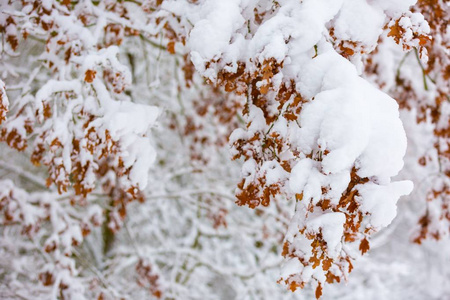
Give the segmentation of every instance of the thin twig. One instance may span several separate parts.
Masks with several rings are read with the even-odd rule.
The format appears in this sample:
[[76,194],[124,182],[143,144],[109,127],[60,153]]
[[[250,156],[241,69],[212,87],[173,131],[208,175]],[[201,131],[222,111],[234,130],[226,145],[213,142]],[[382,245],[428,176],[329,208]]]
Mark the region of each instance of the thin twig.
[[13,165],[11,165],[3,161],[0,161],[0,168],[10,171],[15,173],[21,177],[33,183],[43,189],[48,189],[44,181],[40,178]]

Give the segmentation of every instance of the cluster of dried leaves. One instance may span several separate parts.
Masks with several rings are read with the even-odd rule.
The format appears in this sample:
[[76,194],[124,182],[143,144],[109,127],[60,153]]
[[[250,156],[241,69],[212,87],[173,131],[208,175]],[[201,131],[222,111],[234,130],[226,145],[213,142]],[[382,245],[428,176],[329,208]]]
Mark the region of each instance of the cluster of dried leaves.
[[[302,153],[289,139],[276,129],[277,122],[285,121],[286,126],[298,126],[298,119],[304,104],[312,100],[300,95],[293,79],[278,76],[283,68],[283,62],[273,59],[241,61],[235,71],[220,67],[221,59],[207,62],[206,69],[218,69],[215,82],[208,80],[211,90],[192,105],[196,108],[196,116],[187,116],[181,124],[174,115],[171,128],[182,132],[189,141],[192,160],[204,164],[209,162],[205,148],[225,144],[232,131],[239,126],[238,114],[243,115],[246,127],[237,138],[231,140],[233,159],[243,159],[250,170],[244,171],[236,190],[237,204],[257,208],[286,198],[306,202],[307,214],[337,212],[345,214],[344,239],[342,244],[356,244],[363,255],[370,249],[368,236],[374,232],[373,228],[366,226],[355,186],[367,183],[372,179],[358,177],[356,166],[352,169],[350,183],[337,204],[333,205],[327,197],[328,186],[322,186],[322,197],[317,204],[299,194],[292,195],[287,185],[292,168],[300,158],[308,158],[320,162],[328,153],[327,148],[315,153]],[[121,156],[121,144],[109,132],[94,125],[99,116],[82,109],[76,111],[76,125],[83,134],[71,136],[71,147],[67,149],[62,141],[54,137],[53,129],[42,126],[55,114],[56,102],[64,103],[62,107],[68,110],[71,102],[78,96],[73,90],[64,90],[42,100],[37,107],[26,102],[14,110],[0,133],[0,140],[20,151],[26,150],[30,138],[34,141],[31,159],[34,164],[47,165],[49,174],[47,185],[56,184],[60,193],[66,193],[70,187],[74,190],[73,205],[86,205],[85,198],[96,187],[92,182],[100,181],[113,209],[107,212],[107,222],[112,233],[117,231],[126,215],[126,206],[130,201],[143,199],[138,187],[125,183],[131,168],[125,167]],[[450,73],[448,32],[448,21],[445,17],[446,5],[443,0],[420,0],[414,9],[424,15],[431,28],[430,36],[419,27],[407,27],[405,21],[410,15],[391,20],[386,26],[387,36],[391,37],[406,50],[414,49],[420,59],[429,56],[425,66],[420,61],[425,83],[430,81],[436,86],[437,96],[431,102],[421,99],[410,82],[398,76],[394,96],[404,109],[419,108],[418,123],[427,120],[429,115],[436,126],[436,147],[444,180],[431,190],[427,201],[439,203],[441,215],[436,219],[428,213],[420,220],[421,229],[415,241],[419,243],[429,235],[439,240],[442,233],[429,228],[435,222],[446,222],[448,229],[450,224],[449,186],[450,132],[448,117],[441,109],[448,98]],[[87,7],[75,10],[76,4],[66,0],[47,8],[39,1],[23,1],[24,13],[33,26],[42,31],[45,38],[45,51],[49,54],[44,62],[49,73],[58,74],[61,63],[80,69],[79,59],[86,50],[80,40],[71,40],[71,34],[59,26],[52,17],[54,9],[64,16],[74,15],[86,27],[97,23],[97,15]],[[125,38],[134,36],[157,37],[163,32],[166,44],[160,47],[175,55],[177,47],[185,45],[190,26],[186,20],[172,13],[157,15],[164,0],[147,0],[140,6],[160,32],[145,34],[131,25],[126,8],[121,1],[105,1],[105,10],[123,22],[114,22],[109,19],[104,25],[104,40],[95,45],[99,49],[121,44]],[[342,250],[337,257],[331,257],[321,230],[313,231],[300,227],[296,238],[309,240],[313,255],[308,259],[288,241],[284,243],[282,256],[297,259],[304,267],[323,268],[328,283],[344,281],[352,269],[352,257]],[[113,68],[88,69],[80,77],[83,87],[95,90],[95,80],[99,78],[114,97],[120,97],[127,87],[126,76]],[[22,38],[26,39],[31,33],[28,27],[20,28],[17,24],[21,23],[17,16],[10,16],[0,27],[1,32],[12,51],[16,51]],[[348,59],[371,51],[361,42],[336,38],[332,24],[328,28],[331,41],[338,52]],[[163,296],[158,284],[158,276],[147,263],[140,261],[137,266],[140,285],[147,286],[156,298]],[[25,216],[17,217],[15,197],[12,191],[1,198],[1,207],[8,222],[23,220]],[[207,114],[213,115],[218,123],[227,125],[227,130],[218,134],[203,131],[203,125],[197,121]],[[255,8],[252,22],[259,25],[268,20],[279,9],[275,1],[273,6],[267,9]],[[194,69],[187,55],[183,55],[183,66],[186,88],[191,88]],[[304,287],[306,283],[298,274],[281,279],[292,291]],[[8,103],[3,86],[0,86],[0,123],[5,120]],[[265,123],[263,128],[254,125],[256,107],[261,112]],[[69,151],[71,170],[67,169],[62,158],[63,151]],[[225,225],[222,211],[212,217],[218,226]],[[79,158],[82,148],[92,156],[92,160],[84,161]],[[52,275],[48,272],[41,277],[44,284],[52,284]],[[45,250],[52,253],[61,244],[49,242]],[[268,175],[273,169],[283,175],[274,181]],[[371,65],[369,57],[366,72],[377,72],[376,66]],[[317,282],[316,297],[322,296],[322,284]],[[88,234],[91,225],[82,226],[82,235]],[[82,240],[73,239],[77,244]],[[14,121],[15,126],[7,126]]]
[[[311,199],[302,199],[302,195],[292,195],[287,185],[291,169],[300,158],[309,158],[320,162],[328,153],[328,149],[322,149],[317,153],[303,153],[293,145],[289,139],[276,130],[275,125],[280,119],[284,119],[288,126],[298,126],[298,118],[304,104],[310,101],[298,93],[295,82],[288,78],[273,80],[283,68],[283,61],[268,59],[264,61],[240,61],[235,71],[220,67],[221,59],[206,63],[205,68],[218,70],[216,81],[206,80],[216,88],[222,88],[226,92],[247,98],[245,104],[240,109],[246,123],[246,130],[236,138],[231,137],[233,159],[243,159],[250,167],[248,172],[244,171],[236,190],[237,204],[256,208],[260,205],[268,206],[271,202],[286,198],[309,202],[308,213],[320,212],[339,212],[345,214],[344,243],[356,243],[363,255],[369,248],[368,236],[375,231],[363,224],[364,214],[359,208],[358,193],[354,186],[364,184],[371,181],[367,178],[360,178],[357,174],[357,169],[353,168],[350,182],[346,191],[342,195],[338,205],[331,205],[327,195],[328,186],[322,187],[323,193],[322,199],[314,205]],[[286,241],[282,253],[286,258],[297,258],[304,266],[321,267],[325,272],[328,284],[346,279],[352,268],[351,257],[342,251],[336,259],[329,256],[327,246],[320,231],[316,232],[309,231],[300,227],[297,238],[310,240],[314,255],[309,259],[305,259],[303,253],[296,251],[295,246]],[[347,58],[357,53],[364,53],[365,46],[352,41],[339,41],[335,38],[334,43],[340,53]],[[255,7],[253,23],[261,24],[277,11],[277,4],[268,11],[258,11]],[[281,279],[293,291],[306,285],[299,275]],[[265,124],[264,129],[254,129],[253,123],[254,117],[253,112],[255,107],[262,111]],[[285,175],[272,182],[268,175],[273,170],[278,170]],[[316,296],[321,297],[322,286],[319,282],[316,289]],[[198,130],[194,124],[190,124],[188,133]],[[330,36],[333,37],[333,28],[330,28]],[[180,34],[168,34],[173,37]]]
[[[420,244],[425,238],[433,238],[437,240],[450,234],[450,122],[448,109],[450,98],[450,60],[449,53],[450,45],[449,34],[448,5],[446,1],[436,0],[419,0],[408,15],[404,15],[390,22],[387,27],[388,31],[387,36],[392,38],[407,51],[399,67],[395,79],[395,87],[388,91],[398,102],[401,109],[415,110],[417,115],[417,123],[431,123],[434,128],[434,141],[433,145],[436,156],[429,150],[419,160],[419,164],[423,166],[430,164],[438,165],[438,174],[430,186],[426,200],[426,211],[419,221],[419,227],[413,237],[413,241]],[[416,62],[420,69],[423,80],[422,86],[413,83],[412,77],[406,76],[400,71],[404,60],[415,55]],[[373,62],[372,57],[378,55],[376,50],[368,57],[365,74],[375,74],[376,77],[381,78],[377,64]],[[423,26],[420,26],[413,21],[405,22],[405,19],[411,18],[416,13],[422,13],[429,26],[429,33],[425,32]],[[377,81],[382,89],[385,85],[384,81]]]
[[[326,148],[316,153],[302,153],[293,146],[291,142],[274,129],[276,122],[283,117],[289,126],[295,126],[303,105],[313,99],[306,99],[298,93],[294,82],[288,78],[273,80],[283,67],[283,62],[272,59],[239,62],[235,71],[220,67],[221,59],[207,62],[205,69],[217,69],[217,79],[213,82],[206,80],[215,87],[221,87],[227,92],[242,96],[246,96],[247,100],[241,111],[246,123],[247,132],[232,140],[233,159],[242,159],[251,165],[250,172],[243,171],[243,176],[236,190],[237,204],[255,208],[260,205],[267,206],[276,199],[295,197],[296,201],[309,201],[309,199],[302,199],[302,195],[290,195],[286,186],[292,167],[301,156],[320,161],[328,152]],[[391,20],[386,25],[384,29],[389,37],[402,46],[405,51],[416,51],[420,62],[429,58],[427,66],[423,68],[424,75],[429,77],[431,73],[442,77],[437,99],[433,105],[419,106],[422,116],[430,112],[434,123],[440,123],[435,132],[438,140],[435,145],[441,159],[448,159],[449,149],[448,144],[449,132],[448,122],[442,126],[444,117],[440,112],[440,104],[444,101],[448,101],[448,56],[444,50],[449,48],[446,39],[433,39],[429,37],[444,36],[449,24],[445,19],[444,4],[437,1],[419,1],[415,9],[423,13],[431,28],[430,35],[422,23],[418,23],[412,12]],[[364,214],[359,208],[358,193],[354,186],[370,182],[370,178],[359,178],[355,166],[351,173],[351,180],[346,191],[342,195],[338,205],[331,205],[326,196],[329,187],[322,187],[323,197],[317,204],[308,206],[309,214],[316,211],[329,212],[340,212],[345,214],[344,239],[343,243],[357,243],[362,254],[371,248],[367,237],[376,230],[364,224]],[[299,230],[298,237],[310,240],[314,255],[307,261],[287,240],[284,245],[283,256],[290,258],[297,257],[304,266],[321,267],[325,273],[327,282],[331,283],[345,279],[352,269],[351,257],[343,251],[336,260],[327,255],[327,246],[320,232],[308,232],[305,227]],[[331,41],[338,53],[351,60],[355,56],[365,55],[374,50],[358,41],[346,40],[335,36],[333,23],[328,28]],[[419,96],[411,98],[412,88],[398,78],[398,86],[395,95],[402,107],[418,107]],[[445,185],[432,191],[433,199],[440,198],[442,203],[440,220],[450,217],[448,201],[449,187]],[[266,126],[264,130],[253,130],[252,121],[255,117],[252,113],[252,106],[262,110]],[[278,7],[276,3],[267,11],[254,10],[254,23],[261,24],[277,11]],[[282,279],[293,291],[297,288],[303,288],[305,284],[298,275]],[[269,181],[267,175],[271,169],[279,169],[284,175],[275,182]],[[429,220],[425,215],[420,222],[423,228],[417,242],[427,236]],[[171,43],[175,43],[180,40],[180,32],[172,35]],[[322,286],[319,282],[316,289],[316,298],[321,297]],[[367,70],[373,69],[369,55]],[[442,172],[448,177],[448,169]],[[431,233],[435,237],[439,238],[437,233]],[[169,49],[175,49],[170,43]]]
[[[433,146],[437,152],[440,177],[427,194],[427,205],[437,208],[439,212],[436,216],[429,212],[434,210],[428,207],[424,215],[419,222],[421,229],[413,241],[420,243],[424,238],[431,237],[439,239],[450,234],[450,120],[448,107],[450,100],[450,57],[448,52],[450,48],[448,6],[448,2],[441,0],[419,0],[414,9],[423,14],[428,22],[431,29],[430,34],[433,38],[425,44],[428,54],[429,59],[425,66],[421,66],[424,79],[424,87],[427,91],[426,81],[431,81],[436,91],[434,99],[430,101],[420,101],[420,98],[416,98],[419,103],[418,107],[419,113],[417,122],[421,122],[426,120],[428,115],[435,127],[434,132],[436,138]],[[406,103],[410,101],[405,97],[408,90],[407,83],[399,82],[399,98],[401,102]],[[407,103],[406,108],[411,108]],[[426,163],[426,159],[421,161]]]
[[[83,71],[84,60],[93,51],[107,49],[112,46],[119,46],[125,38],[139,35],[139,31],[123,24],[131,22],[124,4],[116,1],[104,1],[102,13],[107,13],[119,22],[108,19],[103,25],[104,37],[92,46],[82,32],[74,32],[72,26],[79,28],[94,26],[98,21],[97,5],[90,3],[82,4],[69,1],[24,1],[17,3],[2,3],[2,13],[12,13],[20,6],[20,14],[12,14],[6,18],[6,24],[0,24],[0,31],[9,48],[5,47],[6,55],[15,56],[26,49],[20,49],[22,44],[27,45],[27,38],[42,41],[42,61],[35,71],[46,73],[53,80],[47,81],[35,95],[35,87],[24,87],[14,102],[14,107],[8,112],[9,105],[4,84],[0,80],[0,140],[18,151],[24,151],[31,146],[31,162],[36,166],[45,165],[49,174],[45,185],[50,188],[54,185],[62,199],[69,199],[74,211],[81,209],[89,211],[94,205],[88,201],[88,195],[99,185],[107,199],[103,208],[96,206],[95,216],[81,220],[77,217],[65,215],[65,209],[53,209],[58,202],[47,200],[45,195],[30,202],[31,196],[22,191],[2,191],[0,199],[0,209],[4,215],[3,225],[23,224],[23,234],[34,235],[45,228],[44,223],[60,224],[61,228],[53,228],[56,234],[47,238],[44,247],[45,252],[53,254],[55,270],[44,270],[39,277],[44,285],[53,285],[58,273],[67,269],[71,276],[77,275],[71,258],[73,248],[81,244],[84,237],[92,231],[93,227],[103,225],[113,234],[122,227],[126,214],[127,204],[132,201],[145,201],[139,188],[130,178],[131,166],[125,166],[123,156],[127,149],[123,148],[119,138],[102,125],[105,110],[95,110],[84,98],[94,97],[92,101],[99,103],[106,92],[113,100],[121,100],[130,84],[128,74],[114,64],[95,64],[94,68]],[[59,286],[62,300],[71,283],[62,281]],[[155,296],[161,296],[153,279],[150,288]],[[26,204],[33,207],[28,210],[40,212],[35,216],[27,216]],[[68,81],[66,72],[72,72],[73,79]],[[36,72],[31,75],[30,84],[35,80]],[[17,193],[25,194],[20,198]],[[64,115],[71,115],[64,119]]]

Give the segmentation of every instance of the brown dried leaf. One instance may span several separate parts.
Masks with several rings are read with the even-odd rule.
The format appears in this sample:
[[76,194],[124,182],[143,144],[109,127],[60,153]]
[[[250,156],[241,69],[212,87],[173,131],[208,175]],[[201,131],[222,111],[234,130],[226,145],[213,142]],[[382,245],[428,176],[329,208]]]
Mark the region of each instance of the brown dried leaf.
[[92,83],[95,78],[97,72],[94,70],[89,70],[91,69],[87,70],[85,74],[85,78],[84,80],[89,83]]
[[359,248],[359,249],[363,255],[370,249],[370,245],[367,239],[365,237],[361,242]]
[[322,287],[320,282],[319,282],[317,287],[315,291],[315,295],[316,299],[319,299],[322,295]]
[[174,41],[170,41],[167,45],[167,49],[170,54],[175,54],[175,43]]

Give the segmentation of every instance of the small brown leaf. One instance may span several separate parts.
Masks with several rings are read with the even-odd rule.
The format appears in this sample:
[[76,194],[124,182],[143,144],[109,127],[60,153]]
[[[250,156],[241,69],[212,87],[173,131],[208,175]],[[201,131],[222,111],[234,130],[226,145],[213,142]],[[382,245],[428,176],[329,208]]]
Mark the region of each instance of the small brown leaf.
[[175,54],[175,43],[174,41],[170,41],[167,45],[167,49],[170,54]]
[[390,27],[390,30],[387,36],[389,37],[393,37],[396,42],[399,43],[400,40],[404,31],[404,30],[399,24],[399,20],[396,20],[395,24],[394,25]]
[[285,257],[289,254],[289,243],[286,241],[283,246],[282,256]]
[[363,255],[370,249],[370,246],[368,241],[365,237],[361,242],[359,248],[359,249]]
[[298,287],[300,287],[300,286],[296,281],[292,281],[290,284],[289,289],[292,291],[290,292],[295,292]]
[[322,287],[320,281],[316,289],[315,294],[316,299],[319,299],[322,295]]
[[89,83],[92,83],[95,78],[96,74],[96,71],[94,70],[89,70],[91,69],[87,70],[85,74],[85,78],[84,80]]
[[419,44],[420,46],[424,46],[431,40],[428,36],[422,35],[420,35],[419,38]]
[[331,258],[327,258],[322,261],[322,268],[324,271],[328,271],[331,267],[333,260]]

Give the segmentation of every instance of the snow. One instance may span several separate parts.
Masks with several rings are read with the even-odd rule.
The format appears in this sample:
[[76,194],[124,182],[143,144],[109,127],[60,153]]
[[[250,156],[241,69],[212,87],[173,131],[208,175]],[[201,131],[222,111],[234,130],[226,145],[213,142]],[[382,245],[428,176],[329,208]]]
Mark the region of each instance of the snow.
[[331,258],[336,258],[340,253],[342,246],[341,241],[344,229],[344,224],[346,220],[345,215],[339,212],[332,213],[328,213],[322,214],[318,216],[314,216],[310,217],[307,223],[307,230],[317,233],[320,231],[322,232],[322,236],[324,240],[327,244],[327,248],[328,254]]
[[265,161],[261,168],[261,171],[265,173],[266,183],[268,185],[270,185],[278,183],[283,176],[283,172],[284,174],[285,172],[279,164],[275,161]]
[[367,0],[367,2],[371,5],[375,7],[378,7],[384,10],[384,12],[390,16],[394,14],[400,13],[408,10],[410,6],[415,4],[418,0]]
[[[330,50],[319,55],[305,66],[305,74],[315,74],[314,77],[303,76],[299,83],[301,93],[309,95],[315,94],[314,99],[309,103],[305,104],[300,116],[300,127],[296,133],[296,143],[304,153],[308,153],[328,150],[328,154],[324,155],[321,164],[316,164],[310,159],[303,159],[293,168],[290,185],[293,192],[300,193],[304,188],[306,197],[318,198],[321,193],[320,186],[331,182],[332,186],[331,191],[332,199],[336,200],[345,189],[345,183],[348,183],[349,173],[353,165],[358,166],[358,175],[362,177],[376,177],[379,183],[388,184],[391,177],[397,175],[403,165],[403,159],[406,149],[406,137],[398,113],[398,106],[394,100],[378,90],[357,76],[355,68],[346,60],[341,58]],[[326,180],[322,173],[329,176],[330,181]],[[333,178],[340,178],[335,184]],[[307,78],[305,83],[302,78]]]
[[[78,95],[81,91],[81,83],[77,80],[69,80],[71,81],[63,80],[55,80],[51,79],[38,90],[35,97],[35,103],[37,111],[41,116],[43,113],[43,102],[49,99],[51,95],[55,93],[68,92],[73,92]],[[44,121],[43,120],[43,116],[40,117],[40,122]]]
[[[396,217],[398,199],[412,191],[412,182],[394,177],[402,170],[406,146],[406,137],[395,100],[360,76],[364,71],[367,55],[386,35],[385,23],[397,21],[405,29],[404,44],[417,46],[416,34],[431,31],[421,14],[406,12],[415,0],[208,0],[190,1],[184,0],[144,1],[142,7],[133,2],[102,1],[97,5],[87,2],[76,3],[69,9],[57,1],[47,0],[41,4],[52,13],[37,17],[32,5],[11,14],[17,22],[4,28],[7,36],[26,32],[47,41],[44,47],[31,38],[32,51],[20,47],[32,59],[12,59],[12,64],[42,68],[29,74],[18,68],[16,73],[9,71],[9,61],[2,62],[7,83],[18,81],[10,96],[12,112],[2,128],[34,141],[33,150],[42,145],[45,149],[43,159],[52,180],[69,184],[68,191],[59,195],[52,185],[47,193],[16,189],[15,185],[33,186],[18,175],[15,182],[0,180],[0,206],[11,214],[13,221],[34,227],[29,240],[11,235],[11,240],[26,243],[28,248],[14,248],[38,273],[44,264],[54,275],[53,295],[78,299],[102,291],[107,298],[149,298],[148,290],[142,291],[135,284],[135,261],[149,255],[156,262],[145,264],[159,275],[168,292],[164,297],[179,298],[189,294],[195,299],[207,294],[214,298],[281,298],[285,295],[272,284],[281,260],[283,233],[290,247],[280,276],[315,286],[326,281],[323,257],[334,259],[330,271],[343,280],[347,279],[349,262],[360,256],[359,244],[369,233],[388,227]],[[266,104],[254,103],[251,91],[239,96],[248,111],[228,124],[217,122],[221,107],[209,106],[206,116],[198,117],[194,101],[234,101],[238,96],[211,90],[205,83],[205,78],[215,86],[219,71],[236,72],[241,65],[258,89],[269,84],[271,90],[262,96]],[[232,192],[235,182],[244,179],[243,189],[256,183],[256,190],[275,185],[278,193],[268,206],[251,211],[235,207]],[[383,40],[377,56],[372,57],[378,68],[375,76],[384,84],[383,91],[392,93],[402,56],[392,49],[393,43]],[[105,255],[99,229],[108,213],[111,226],[126,221],[126,231],[116,235],[114,252]],[[294,119],[283,114],[294,101],[295,94],[281,106],[275,97],[282,84],[293,85],[304,102]],[[121,33],[131,28],[141,37],[124,36],[121,46],[106,46],[105,27],[109,24],[119,25]],[[245,123],[229,136],[232,156],[244,158],[234,163],[229,162],[223,143],[193,143],[203,137],[224,139],[239,124],[241,116]],[[148,201],[139,205],[127,205],[127,219],[117,210],[131,199],[117,195],[130,189],[138,188]],[[76,196],[70,186],[75,165],[85,167],[82,184],[94,192]],[[370,279],[358,281],[360,288],[398,283],[398,270],[392,270],[390,280]],[[189,56],[196,69],[190,89],[186,87],[180,67]],[[423,78],[419,76],[410,81],[419,99],[433,97],[436,87],[430,82],[428,92],[420,88]],[[278,69],[272,78],[258,79],[260,64],[276,60]],[[422,74],[412,54],[402,67],[401,79],[410,79],[403,73]],[[351,215],[358,224],[358,212],[363,215],[353,243],[346,240]],[[340,55],[339,43],[344,40],[355,46],[357,53],[347,59]],[[450,104],[443,104],[438,128],[447,128]],[[428,215],[439,218],[443,201],[427,205]],[[191,135],[182,131],[190,116],[200,129]],[[173,38],[177,39],[175,55],[166,55],[162,49]],[[449,148],[445,139],[426,139],[430,147],[435,143],[444,151]],[[333,295],[359,297],[337,284]],[[33,20],[54,22],[51,33],[37,26]],[[24,277],[32,284],[37,280],[15,271],[11,276],[16,284]],[[280,148],[265,149],[268,138],[280,138]],[[55,252],[39,254],[36,248],[56,243]],[[4,83],[0,80],[1,105],[8,107]],[[94,274],[77,269],[85,257]],[[209,164],[193,160],[196,154],[213,158]],[[425,159],[436,168],[438,155],[433,152]],[[221,217],[226,225],[216,228],[209,223]],[[52,117],[43,117],[44,105],[51,105]],[[30,136],[25,129],[26,122],[32,122],[34,131]],[[87,71],[96,72],[92,82],[85,81]],[[448,237],[442,226],[428,227]],[[84,226],[93,231],[91,237],[84,239]],[[431,186],[444,189],[445,181],[437,181]],[[313,256],[323,261],[316,267],[312,267]],[[352,196],[350,204],[356,211],[353,215],[345,201]],[[86,27],[81,21],[81,16],[93,21]],[[72,51],[70,60],[64,59],[66,49]],[[5,226],[4,237],[14,233]],[[70,287],[59,292],[59,283]],[[0,14],[0,22],[4,25],[6,14]],[[160,115],[161,107],[166,107],[167,115]],[[121,289],[124,282],[130,283],[129,289]],[[86,243],[81,247],[74,247],[73,242]],[[159,132],[150,131],[159,123]],[[0,263],[7,266],[8,255]],[[61,144],[50,146],[56,138]],[[325,248],[316,245],[325,241]]]
[[[240,13],[239,4],[240,0],[230,0],[226,1],[206,1],[199,9],[204,18],[197,22],[191,31],[189,37],[189,44],[194,65],[199,69],[203,69],[202,65],[211,60],[216,60],[222,55],[229,46],[233,32],[242,25],[245,21]],[[236,47],[239,48],[239,43],[243,40],[237,37],[237,43]]]
[[310,177],[314,167],[314,162],[312,159],[306,158],[307,159],[300,160],[294,167],[291,172],[291,176],[290,185],[291,190],[296,193],[301,193],[304,189],[309,180]]
[[384,13],[380,10],[378,10],[365,1],[357,0],[345,0],[340,12],[334,21],[335,29],[334,33],[339,39],[360,42],[373,48],[376,44],[379,36],[381,34],[385,19]]
[[145,134],[149,127],[153,126],[159,114],[159,109],[153,106],[143,105],[134,103],[119,101],[121,102],[111,102],[106,109],[105,117],[103,121],[105,128],[107,128],[113,136],[126,136],[132,134]]
[[[291,150],[295,149],[301,153],[292,163],[293,167],[291,173],[287,174],[273,161],[269,160],[258,163],[251,158],[247,159],[242,168],[246,186],[261,175],[266,179],[267,185],[288,180],[285,195],[303,194],[302,200],[297,203],[296,214],[292,219],[286,240],[293,243],[295,249],[303,249],[299,257],[308,257],[308,246],[300,244],[295,246],[295,232],[304,227],[317,233],[320,228],[329,248],[327,255],[334,257],[341,256],[344,216],[341,212],[307,212],[308,204],[314,205],[326,197],[332,205],[337,205],[349,185],[351,170],[356,170],[359,177],[368,179],[369,183],[357,186],[361,208],[374,228],[379,229],[388,225],[396,213],[396,203],[399,197],[412,191],[411,182],[391,182],[392,178],[402,169],[406,146],[406,136],[399,116],[397,102],[359,76],[363,69],[362,57],[359,52],[349,61],[337,53],[330,41],[328,30],[332,28],[336,41],[349,40],[366,52],[374,49],[382,32],[387,16],[406,9],[410,5],[400,1],[382,2],[354,0],[332,1],[279,1],[279,7],[274,14],[259,26],[250,26],[250,31],[244,37],[242,16],[245,16],[246,1],[233,1],[218,5],[216,1],[207,0],[200,5],[201,9],[196,15],[188,43],[193,63],[198,71],[213,82],[217,73],[223,68],[231,72],[236,69],[236,62],[245,62],[249,73],[253,72],[258,64],[271,59],[283,64],[273,81],[276,88],[284,81],[294,80],[297,91],[308,100],[303,106],[296,124],[290,122],[281,115],[271,124],[266,124],[263,111],[254,105],[249,104],[249,112],[246,118],[247,130],[237,129],[230,137],[230,143],[250,139],[257,133],[263,136],[269,133],[276,134],[285,139]],[[276,104],[269,102],[267,111],[277,116]],[[324,278],[324,274],[316,271],[315,278]],[[262,80],[255,85],[260,87],[268,83]],[[285,149],[282,157],[290,157]],[[237,150],[233,148],[232,155],[238,155]],[[259,145],[255,144],[256,152],[260,151]],[[274,97],[269,91],[268,98]],[[215,16],[220,9],[221,15]]]
[[294,274],[298,272],[304,268],[304,267],[297,258],[292,258],[290,259],[285,261],[282,268],[281,269],[280,273],[280,277],[284,278],[288,278],[291,274]]
[[373,183],[368,183],[357,187],[358,190],[361,196],[361,208],[363,212],[370,214],[369,218],[371,226],[377,229],[388,226],[396,216],[397,209],[396,204],[399,197],[410,194],[413,188],[413,185],[411,181],[397,181],[399,182],[394,182],[387,185],[380,185]]

